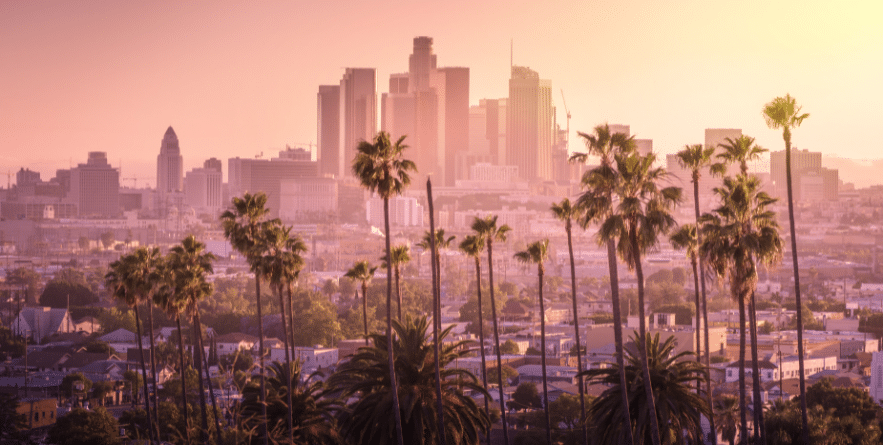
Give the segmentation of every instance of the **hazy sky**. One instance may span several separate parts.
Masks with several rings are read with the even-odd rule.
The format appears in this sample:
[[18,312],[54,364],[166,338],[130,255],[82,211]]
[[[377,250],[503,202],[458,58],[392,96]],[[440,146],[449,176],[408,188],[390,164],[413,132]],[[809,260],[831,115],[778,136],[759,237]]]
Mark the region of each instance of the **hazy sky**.
[[156,157],[166,126],[173,125],[179,137],[186,171],[210,157],[225,159],[275,153],[287,144],[298,145],[316,141],[316,96],[318,85],[338,83],[344,67],[377,67],[378,95],[386,90],[390,73],[407,71],[413,36],[432,36],[439,66],[466,66],[471,69],[470,102],[508,96],[509,43],[514,40],[514,63],[531,67],[552,82],[559,123],[566,126],[561,99],[562,88],[571,114],[572,148],[580,148],[574,134],[604,122],[629,124],[637,137],[654,139],[654,149],[665,154],[702,141],[704,128],[741,128],[766,148],[782,149],[781,133],[766,128],[760,110],[771,99],[789,92],[812,116],[795,132],[794,145],[836,156],[867,159],[883,157],[883,147],[877,134],[883,97],[883,3],[876,1],[597,1],[523,2],[507,0],[461,1],[222,1],[200,2],[56,1],[2,0],[0,8],[0,166],[4,173],[28,167],[51,179],[55,170],[84,162],[88,151],[106,151],[113,167],[123,166],[123,177],[149,178],[138,183],[154,183]]

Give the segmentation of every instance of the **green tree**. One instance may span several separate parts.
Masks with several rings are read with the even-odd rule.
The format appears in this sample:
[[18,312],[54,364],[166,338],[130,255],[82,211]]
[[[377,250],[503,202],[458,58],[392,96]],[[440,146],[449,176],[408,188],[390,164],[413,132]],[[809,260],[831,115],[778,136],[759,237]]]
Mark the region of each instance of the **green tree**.
[[[504,364],[502,368],[503,373],[501,378],[508,383],[512,381],[512,379],[516,378],[520,375],[515,369],[508,365]],[[488,379],[492,381],[500,379],[497,370],[499,368],[493,367],[487,370]]]
[[49,442],[59,445],[115,445],[119,443],[119,426],[117,421],[104,407],[99,407],[94,410],[88,410],[76,408],[66,415],[57,419],[56,423],[49,430]]
[[86,306],[90,306],[98,301],[97,297],[88,286],[81,272],[77,281],[70,281],[69,278],[76,278],[78,275],[58,277],[48,281],[40,297],[39,302],[40,306],[48,306],[54,308],[61,308]]
[[[604,213],[598,235],[601,242],[612,240],[616,242],[618,252],[629,269],[635,272],[637,279],[639,330],[642,345],[646,341],[645,296],[643,268],[641,258],[643,253],[657,245],[660,237],[676,225],[671,210],[680,201],[681,189],[677,187],[663,187],[659,185],[668,178],[665,169],[652,166],[656,158],[652,153],[646,156],[635,153],[615,155],[616,169],[605,169],[592,176],[592,181],[587,184],[589,190],[580,197],[579,204],[587,207],[587,213],[596,219],[595,214]],[[649,384],[644,386],[649,414],[651,437],[653,445],[660,445],[661,441],[652,388]],[[605,190],[613,190],[619,201],[615,207]],[[649,365],[644,359],[644,380],[650,382]],[[639,347],[639,354],[644,358],[646,350]]]
[[722,395],[714,398],[713,415],[716,425],[715,431],[720,434],[722,438],[730,443],[730,445],[735,445],[735,440],[738,430],[740,404],[737,397],[728,395]]
[[510,355],[519,354],[519,345],[510,339],[501,345],[501,353],[506,355]]
[[[573,251],[572,232],[572,221],[579,220],[583,217],[583,209],[572,204],[568,198],[564,198],[560,203],[555,203],[551,206],[551,210],[556,219],[563,221],[568,244],[569,259],[571,283],[571,296],[573,315],[573,321],[576,347],[580,347],[582,344],[579,331],[579,321],[577,303],[577,288],[575,272],[575,263]],[[584,386],[582,377],[578,378],[580,412],[581,416],[580,419],[584,422],[586,416]],[[582,358],[582,354],[577,354],[577,373],[583,371]],[[587,431],[584,431],[584,445],[588,445],[589,441]]]
[[25,352],[25,340],[20,336],[14,335],[10,329],[6,327],[0,326],[0,360],[4,360],[12,358],[17,358],[23,356]]
[[[443,391],[443,407],[446,414],[443,429],[437,425],[435,381],[434,346],[427,332],[429,323],[424,316],[415,320],[406,315],[403,323],[393,321],[396,334],[394,345],[399,388],[403,399],[409,402],[401,408],[404,436],[409,444],[440,443],[437,431],[444,429],[449,443],[477,443],[480,437],[489,427],[488,413],[479,408],[474,399],[463,393],[464,389],[486,394],[475,376],[465,370],[455,367],[456,360],[469,354],[466,341],[442,342],[450,333],[450,327],[440,332],[439,341],[442,346],[439,357]],[[384,335],[370,334],[372,346],[362,348],[330,378],[329,384],[351,402],[340,418],[342,435],[354,443],[386,444],[395,442],[395,430],[388,414],[395,408],[391,393],[386,346],[388,342]],[[349,398],[360,393],[361,397]]]
[[[255,292],[256,296],[260,351],[265,351],[264,341],[260,277],[260,260],[267,248],[263,238],[268,222],[269,209],[266,208],[267,196],[262,191],[253,195],[246,192],[242,197],[233,197],[232,202],[232,209],[225,211],[220,217],[224,230],[224,234],[234,248],[245,256],[255,277]],[[264,354],[260,353],[260,362],[262,414],[266,418],[266,403]],[[267,428],[262,425],[261,432],[264,445],[268,445],[269,441]]]
[[[594,192],[586,197],[596,196],[590,200],[595,204],[580,222],[584,229],[591,223],[603,220],[613,210],[614,196],[614,181],[605,181],[601,179],[615,177],[614,160],[617,153],[627,153],[635,150],[634,138],[618,132],[612,134],[607,123],[594,127],[592,134],[577,132],[585,142],[586,152],[573,153],[570,158],[570,162],[587,163],[589,156],[599,156],[600,166],[585,173],[581,182],[581,189]],[[625,381],[621,307],[619,292],[619,283],[616,256],[616,248],[613,239],[605,240],[608,259],[609,280],[613,309],[614,343],[617,365],[623,380],[620,386],[623,406],[628,407],[629,402],[626,381]],[[627,408],[623,413],[623,430],[622,442],[627,445],[635,444]],[[578,201],[577,205],[587,211],[587,206]],[[594,187],[602,184],[603,189],[594,189]]]
[[[771,265],[780,260],[782,255],[782,241],[779,236],[775,213],[766,209],[776,201],[760,190],[760,181],[754,176],[725,177],[722,187],[714,189],[722,204],[712,213],[703,215],[700,221],[703,243],[699,248],[699,253],[716,275],[722,279],[728,278],[731,298],[739,304],[740,318],[740,392],[741,438],[748,438],[744,388],[745,381],[746,315],[746,301],[751,305],[758,280],[757,264]],[[756,403],[755,410],[757,429],[764,435],[762,413]],[[755,368],[753,372],[754,380],[755,400],[759,405],[759,371]],[[752,342],[752,355],[756,358],[756,342]],[[752,361],[757,365],[757,358]]]
[[[777,97],[770,102],[764,105],[762,112],[767,125],[772,129],[782,129],[785,144],[786,178],[790,235],[796,303],[797,307],[802,307],[802,302],[800,288],[800,281],[794,212],[791,159],[791,149],[792,129],[798,127],[810,114],[801,112],[803,107],[797,105],[796,100],[787,93],[785,97]],[[807,407],[805,403],[806,395],[803,332],[803,324],[802,315],[798,311],[797,318],[797,332],[799,379],[799,387],[801,399],[801,410],[804,445],[809,445]]]
[[582,406],[590,405],[594,397],[588,396],[580,403],[578,395],[571,395],[563,392],[556,400],[550,403],[550,409],[552,424],[556,426],[563,424],[567,429],[572,430],[583,427],[584,422],[582,421],[581,410]]
[[[647,357],[650,370],[650,376],[657,406],[655,413],[658,417],[658,424],[663,427],[662,436],[666,438],[666,443],[672,443],[682,437],[692,443],[698,442],[703,435],[699,421],[700,415],[708,417],[711,413],[709,407],[700,396],[693,391],[691,383],[698,379],[703,380],[707,378],[705,370],[694,361],[687,359],[692,353],[688,351],[674,354],[675,340],[672,335],[662,343],[658,333],[652,338],[648,336],[644,354],[636,354],[630,350],[626,350],[628,361],[626,372],[628,379],[632,384],[629,389],[630,398],[629,415],[641,444],[651,441],[651,425],[647,415],[651,412],[645,388],[647,380],[643,370],[643,356]],[[619,394],[620,381],[618,368],[613,368],[590,369],[582,372],[589,378],[589,384],[598,383],[610,386],[591,404],[589,411],[589,425],[594,425],[595,435],[601,444],[620,444],[622,424],[617,421],[623,408]],[[641,345],[640,337],[638,333],[633,336],[634,345]]]
[[[500,347],[497,312],[496,311],[497,307],[495,297],[493,275],[493,245],[494,241],[505,242],[508,234],[511,230],[509,226],[504,224],[499,226],[497,224],[498,217],[495,215],[489,215],[484,218],[476,217],[471,226],[474,236],[481,239],[486,246],[488,254],[488,270],[490,302],[493,325],[494,337],[494,345],[496,352],[498,369],[502,366]],[[504,442],[509,444],[508,425],[504,399],[502,380],[498,380],[498,385],[501,416],[503,428]]]
[[19,267],[12,270],[7,273],[7,284],[23,287],[25,292],[25,300],[26,304],[31,304],[37,296],[42,280],[40,275],[34,269],[25,267]]
[[524,409],[531,408],[535,409],[543,406],[536,384],[529,382],[525,382],[518,385],[512,395],[513,404],[517,407]]
[[12,444],[23,443],[25,435],[20,432],[27,429],[28,425],[26,415],[18,413],[19,401],[18,397],[10,394],[0,393],[0,442]]
[[[63,379],[60,385],[60,391],[69,398],[73,399],[75,395],[82,394],[84,395],[89,393],[93,384],[91,380],[85,377],[83,373],[78,372],[66,375]],[[77,388],[77,382],[82,382],[82,390]]]
[[105,250],[106,249],[110,248],[113,244],[115,240],[114,234],[111,230],[107,232],[103,232],[100,236],[100,240]]
[[138,392],[144,385],[144,381],[141,374],[134,370],[128,370],[123,373],[123,378],[124,382],[130,393],[132,398],[132,404],[133,408],[136,406],[138,398]]
[[368,303],[367,290],[368,284],[372,280],[377,267],[372,267],[368,261],[361,261],[354,263],[353,267],[348,270],[344,276],[353,281],[359,281],[361,285],[362,291],[363,308],[364,334],[367,344],[369,335],[368,322]]
[[[375,136],[373,143],[362,139],[356,148],[357,154],[352,163],[352,172],[359,180],[362,186],[373,193],[377,193],[384,202],[384,227],[386,258],[392,258],[391,249],[391,234],[389,218],[389,199],[402,193],[411,181],[409,173],[417,171],[416,165],[411,161],[403,158],[403,152],[407,147],[404,143],[405,136],[400,137],[395,143],[391,143],[388,133],[382,131]],[[387,273],[387,327],[386,336],[389,343],[387,348],[391,386],[391,393],[395,407],[400,407],[395,371],[394,358],[392,316],[392,275]],[[396,422],[396,435],[398,445],[404,445],[401,414],[399,409],[393,409]]]
[[[402,320],[402,301],[401,272],[401,267],[411,261],[409,246],[405,245],[397,245],[392,247],[391,251],[392,259],[391,263],[395,279],[396,295],[397,299],[398,319]],[[381,264],[381,268],[389,270],[388,262],[386,255],[380,258]]]
[[109,381],[98,381],[93,384],[92,391],[93,398],[97,399],[100,406],[105,406],[106,397],[113,391],[114,387],[113,383]]
[[731,164],[738,164],[740,168],[740,175],[748,175],[748,162],[759,159],[761,154],[768,151],[768,150],[758,146],[755,143],[755,138],[746,135],[742,135],[737,138],[726,138],[724,143],[719,144],[719,147],[724,150],[716,156],[721,162],[715,164],[711,167],[714,172],[722,175],[726,173],[727,166]]
[[515,253],[514,258],[519,262],[525,264],[533,264],[537,265],[539,302],[540,310],[539,316],[541,329],[541,362],[543,393],[543,405],[546,423],[546,433],[547,443],[552,444],[551,428],[552,430],[549,409],[546,356],[545,302],[543,297],[545,268],[545,262],[548,258],[549,254],[548,246],[549,242],[547,238],[543,240],[534,242],[527,245],[526,249]]

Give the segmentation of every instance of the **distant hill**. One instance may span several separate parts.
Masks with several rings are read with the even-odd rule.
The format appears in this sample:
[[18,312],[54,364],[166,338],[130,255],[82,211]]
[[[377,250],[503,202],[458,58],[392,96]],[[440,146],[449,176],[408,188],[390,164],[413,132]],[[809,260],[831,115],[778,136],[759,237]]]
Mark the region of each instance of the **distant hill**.
[[855,159],[841,158],[823,155],[822,165],[827,168],[833,168],[839,170],[839,178],[845,183],[854,183],[856,188],[864,188],[873,185],[883,184],[883,178],[880,173],[883,168],[883,159],[861,160]]

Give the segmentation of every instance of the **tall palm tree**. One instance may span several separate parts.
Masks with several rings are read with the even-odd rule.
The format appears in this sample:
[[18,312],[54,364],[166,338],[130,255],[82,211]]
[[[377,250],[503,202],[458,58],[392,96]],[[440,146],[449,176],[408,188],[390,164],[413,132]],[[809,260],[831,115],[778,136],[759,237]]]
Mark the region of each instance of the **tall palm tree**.
[[402,320],[402,289],[400,279],[400,275],[402,265],[406,264],[411,260],[409,247],[405,244],[393,246],[391,249],[391,253],[392,261],[388,261],[386,256],[380,258],[382,268],[387,269],[388,273],[390,269],[389,264],[392,263],[392,270],[394,274],[396,291],[398,315],[398,319]]
[[[265,355],[260,281],[261,276],[260,265],[262,256],[267,249],[263,237],[268,220],[269,210],[266,206],[267,196],[262,191],[255,194],[246,193],[241,197],[233,197],[232,202],[232,208],[226,211],[220,216],[225,236],[234,248],[245,256],[255,276],[255,284],[260,352],[259,356],[260,368],[262,415],[266,418],[265,363]],[[269,443],[268,432],[264,424],[261,430],[265,445]]]
[[361,284],[363,300],[363,310],[364,332],[367,346],[369,337],[367,313],[367,289],[368,283],[372,280],[377,267],[372,267],[368,261],[360,261],[353,264],[353,267],[348,270],[344,276],[354,281],[359,281]]
[[[159,441],[158,419],[153,418],[153,410],[151,412],[150,397],[146,378],[147,374],[142,341],[140,315],[138,309],[141,295],[137,289],[141,285],[137,280],[136,269],[138,261],[134,253],[123,257],[109,265],[110,270],[105,276],[106,287],[111,291],[111,295],[131,308],[134,308],[136,323],[137,338],[142,374],[145,378],[144,391],[144,400],[147,417],[149,435]],[[154,429],[154,424],[157,424],[157,430]],[[141,248],[146,252],[147,248]]]
[[174,285],[176,289],[176,293],[182,297],[179,303],[183,313],[193,325],[195,344],[197,356],[194,360],[198,376],[202,429],[201,433],[203,443],[207,443],[209,432],[208,426],[202,360],[204,349],[198,302],[212,294],[213,286],[207,280],[207,275],[213,273],[212,262],[215,258],[213,254],[205,251],[205,244],[197,240],[192,234],[170,250],[169,265],[174,271]]
[[[435,310],[440,314],[441,310],[440,298],[441,284],[440,253],[442,249],[449,249],[456,236],[446,237],[445,230],[440,228],[435,231],[434,241],[432,238],[429,231],[425,232],[422,239],[417,245],[426,250],[431,250],[433,240],[435,247],[433,258],[436,273],[435,278],[436,282],[435,287],[437,293],[434,297]],[[434,320],[435,329],[440,329],[440,317]]]
[[[549,255],[548,246],[548,238],[528,244],[525,250],[517,252],[513,255],[518,261],[524,264],[537,264],[538,286],[540,313],[539,315],[541,328],[541,361],[543,392],[543,402],[546,425],[546,436],[547,444],[551,445],[552,443],[547,381],[546,350],[545,317],[545,309],[543,297],[543,280],[545,273],[545,268],[544,264]],[[579,350],[579,344],[576,349]]]
[[502,376],[502,363],[499,337],[498,320],[496,311],[495,294],[493,276],[493,245],[494,241],[506,242],[507,234],[512,230],[509,226],[504,224],[499,226],[497,224],[498,217],[495,215],[489,215],[483,218],[476,217],[472,223],[471,228],[477,237],[481,238],[484,242],[487,248],[488,256],[488,266],[490,301],[491,306],[494,336],[494,343],[497,359],[497,372],[502,425],[503,425],[504,443],[509,444],[509,435],[504,396]]
[[[786,177],[790,233],[796,304],[797,309],[802,308],[794,212],[793,207],[792,173],[791,164],[791,147],[792,129],[800,126],[804,119],[809,118],[809,113],[801,113],[802,107],[797,105],[796,100],[787,93],[785,97],[777,97],[763,107],[763,115],[767,125],[772,129],[782,129],[785,145]],[[808,412],[806,400],[805,367],[804,363],[803,324],[802,312],[797,310],[797,333],[799,372],[799,384],[800,392],[803,439],[805,445],[809,445],[809,439]]]
[[[409,444],[433,444],[442,442],[438,432],[443,430],[449,443],[477,443],[480,437],[489,427],[489,417],[463,389],[486,394],[476,377],[467,371],[454,366],[456,360],[469,354],[468,341],[459,341],[443,344],[440,355],[442,383],[444,390],[443,406],[446,421],[443,426],[437,425],[435,382],[434,346],[427,331],[430,322],[424,317],[413,319],[406,314],[404,322],[393,321],[396,334],[394,343],[396,374],[400,377],[399,386],[407,405],[402,407],[404,436]],[[370,335],[373,346],[362,348],[329,379],[329,385],[351,401],[347,410],[341,415],[341,432],[352,443],[381,445],[390,443],[394,428],[390,423],[389,412],[396,409],[392,401],[388,365],[388,342],[386,336],[375,333]],[[440,341],[449,335],[451,327],[441,332]]]
[[[436,260],[434,270],[434,274],[432,290],[434,303],[433,304],[433,337],[434,357],[436,400],[436,409],[438,430],[437,433],[440,445],[447,445],[447,439],[441,428],[445,423],[444,414],[442,384],[440,356],[441,352],[440,345],[441,311],[440,298],[441,300],[440,279],[440,264]],[[429,234],[437,234],[434,215],[434,202],[431,183],[431,178],[427,178],[426,188],[430,227]],[[439,254],[439,247],[434,236],[429,236],[430,250],[433,257],[438,258]]]
[[[755,292],[757,280],[757,263],[769,265],[781,259],[782,245],[774,212],[766,209],[776,201],[760,190],[760,182],[755,176],[739,176],[735,178],[726,177],[722,187],[714,189],[722,204],[710,214],[704,214],[700,220],[703,242],[699,248],[699,254],[704,257],[711,269],[721,278],[729,278],[731,297],[740,304],[740,368],[739,373],[741,425],[741,437],[746,441],[748,437],[744,391],[745,383],[745,363],[746,303]],[[761,441],[765,433],[761,430]]]
[[[643,371],[644,359],[641,354],[636,354],[630,349],[626,350],[628,364],[625,369],[627,379],[631,384],[629,391],[631,403],[627,412],[635,426],[638,440],[642,443],[650,443],[652,429],[648,417],[650,412],[655,411],[658,422],[664,429],[665,443],[684,443],[685,438],[689,443],[701,443],[703,436],[699,419],[700,415],[710,416],[710,410],[702,398],[691,389],[691,383],[697,379],[707,379],[707,373],[699,363],[687,359],[691,353],[687,351],[675,354],[675,338],[671,335],[662,343],[658,334],[647,338],[645,347],[640,347],[640,336],[636,333],[633,339],[636,350],[644,350],[648,359],[655,398],[658,409],[652,410],[645,389],[648,381]],[[591,383],[599,383],[609,386],[589,407],[589,420],[594,429],[599,444],[612,445],[620,443],[622,423],[617,420],[624,408],[618,394],[621,381],[618,368],[599,368],[582,371]]]
[[730,445],[735,445],[735,440],[738,429],[739,403],[737,397],[728,395],[722,395],[714,399],[713,409],[716,420],[717,428],[715,432],[720,433],[723,439],[729,442]]
[[[481,289],[481,255],[484,250],[484,240],[481,236],[473,235],[467,235],[459,246],[460,250],[469,257],[473,258],[475,262],[478,309],[479,348],[481,359],[481,379],[483,388],[487,391],[487,370],[483,322],[484,318]],[[485,412],[489,412],[489,404],[488,397],[484,396]],[[487,443],[490,444],[490,429],[488,432]]]
[[769,151],[755,144],[755,138],[743,135],[737,138],[726,138],[724,143],[718,145],[724,150],[716,156],[721,161],[713,165],[713,169],[715,173],[722,174],[726,171],[726,166],[730,164],[738,164],[740,168],[740,174],[744,175],[748,175],[748,162],[759,159],[761,154]]
[[[676,224],[670,210],[680,201],[681,188],[675,187],[659,187],[668,175],[664,169],[653,167],[656,157],[652,153],[646,156],[635,153],[615,155],[616,170],[597,168],[604,170],[593,176],[588,184],[589,190],[582,195],[578,203],[585,206],[589,215],[608,208],[613,208],[602,221],[598,236],[599,242],[616,241],[618,251],[629,269],[635,272],[637,280],[640,345],[646,345],[646,332],[644,278],[641,257],[643,253],[657,244],[661,235],[666,233]],[[653,401],[652,384],[645,387],[650,419],[652,444],[660,445],[659,426],[656,416],[656,407]],[[650,382],[645,348],[639,347],[639,353],[643,357],[645,381]],[[612,190],[620,201],[614,208],[603,190]]]
[[[303,266],[303,259],[289,248],[294,240],[290,233],[291,228],[280,224],[272,224],[267,227],[264,235],[267,247],[267,252],[261,259],[260,270],[265,274],[265,278],[269,281],[274,292],[278,295],[281,315],[281,321],[283,333],[283,344],[285,352],[285,367],[280,368],[283,372],[291,369],[291,351],[289,347],[289,334],[287,318],[290,310],[290,302],[286,306],[284,297],[286,288],[290,291],[290,282],[294,280],[296,275]],[[289,439],[293,441],[294,432],[289,428]],[[288,404],[291,404],[291,393],[287,392]],[[289,419],[287,425],[293,425],[293,419]],[[293,415],[290,410],[289,416]]]
[[[581,180],[584,190],[589,183],[600,183],[592,176],[615,174],[613,167],[614,157],[617,153],[625,153],[633,151],[635,147],[634,139],[618,132],[611,133],[608,124],[603,124],[595,127],[592,134],[578,132],[579,137],[583,138],[586,148],[586,152],[574,153],[570,158],[570,162],[586,163],[589,156],[598,156],[600,160],[600,167],[586,172]],[[619,374],[622,380],[620,385],[621,401],[624,407],[628,408],[628,396],[623,349],[622,319],[619,292],[618,270],[616,256],[616,249],[613,240],[606,241],[608,259],[609,279],[611,294],[614,330],[614,343],[617,365],[621,372]],[[597,200],[599,204],[606,203],[606,208],[600,206],[593,209],[592,215],[586,215],[581,223],[584,229],[589,223],[602,220],[611,211],[614,199],[612,186],[602,190],[597,190],[599,198],[607,198]],[[634,445],[634,440],[627,409],[623,413],[623,436],[621,441],[627,445]],[[602,183],[612,185],[607,180]]]
[[[702,172],[712,166],[715,151],[714,147],[705,147],[701,144],[686,145],[686,146],[676,154],[680,167],[690,170],[693,189],[695,223],[694,227],[695,235],[695,246],[701,245],[701,233],[697,230],[700,216],[699,197],[699,182]],[[701,291],[702,317],[702,322],[705,344],[705,366],[710,369],[710,337],[708,319],[705,269],[702,257],[698,255],[698,273],[694,267],[694,280],[698,285],[696,291]],[[715,432],[714,406],[712,396],[711,379],[707,379],[706,399],[712,410],[712,414],[709,418],[710,431]],[[699,329],[699,304],[697,300],[697,332]],[[711,433],[713,445],[717,445],[717,436]],[[697,336],[697,355],[701,348]]]
[[[391,235],[389,217],[389,198],[400,194],[411,183],[410,173],[418,170],[413,162],[402,157],[404,151],[407,147],[404,143],[405,136],[400,137],[395,143],[391,142],[388,133],[382,131],[377,134],[372,142],[362,140],[356,148],[357,152],[352,164],[352,172],[359,178],[361,185],[371,192],[376,192],[384,202],[384,216],[386,257],[391,259]],[[389,368],[394,406],[399,407],[398,385],[395,384],[396,380],[392,342],[392,275],[387,273],[387,330]],[[401,412],[395,409],[397,445],[404,445],[402,431]]]
[[[581,219],[584,212],[581,207],[574,206],[568,198],[564,198],[560,203],[555,203],[551,206],[551,210],[555,217],[565,223],[565,230],[567,237],[570,266],[571,284],[572,304],[575,339],[577,347],[577,373],[583,371],[582,360],[582,345],[579,330],[579,321],[577,307],[577,290],[575,272],[575,265],[572,238],[572,221]],[[585,391],[583,378],[580,374],[578,378],[581,411],[580,424],[584,425],[586,417],[586,413],[584,391]],[[588,445],[588,430],[583,426],[583,433],[584,445]]]

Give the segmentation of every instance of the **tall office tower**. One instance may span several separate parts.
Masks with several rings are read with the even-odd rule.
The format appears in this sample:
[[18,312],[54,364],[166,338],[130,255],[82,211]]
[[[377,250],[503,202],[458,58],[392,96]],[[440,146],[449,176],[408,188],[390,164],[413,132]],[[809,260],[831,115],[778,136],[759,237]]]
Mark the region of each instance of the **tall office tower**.
[[77,205],[80,217],[115,217],[120,214],[119,195],[119,171],[108,164],[106,152],[89,152],[87,164],[80,164],[70,170],[70,192],[67,197],[71,202]]
[[456,158],[467,152],[469,139],[469,68],[463,67],[445,67],[436,69],[436,79],[438,84],[444,83],[444,89],[436,88],[443,91],[443,102],[444,108],[439,110],[440,149],[444,167],[444,185],[453,186],[456,179],[466,179],[465,175],[457,178],[456,169]]
[[317,135],[318,147],[317,158],[321,175],[329,175],[340,176],[340,160],[341,156],[340,133],[340,121],[341,117],[340,108],[340,85],[320,85],[317,97]]
[[222,174],[222,161],[216,158],[212,157],[204,161],[203,168],[209,169],[213,169]]
[[432,50],[433,39],[430,37],[420,36],[413,39],[413,51],[409,58],[409,92],[421,91],[429,89],[432,73],[436,68],[437,59]]
[[381,98],[381,130],[388,132],[392,141],[396,141],[402,136],[406,136],[405,144],[411,146],[414,138],[414,107],[415,103],[414,95],[408,92],[409,78],[409,73],[398,73],[390,76],[388,93],[384,93]]
[[220,168],[208,167],[194,169],[188,172],[185,177],[185,189],[186,203],[191,207],[201,213],[215,213],[221,209],[222,205],[222,174]]
[[339,141],[342,145],[339,151],[342,155],[337,160],[337,168],[334,174],[339,178],[352,175],[350,166],[355,156],[357,144],[362,140],[372,141],[376,134],[377,128],[375,68],[347,68],[340,83],[340,103]]
[[551,81],[540,79],[538,73],[526,67],[513,66],[509,83],[509,94],[507,112],[507,165],[514,165],[518,167],[523,179],[530,181],[543,181],[552,179],[552,145],[554,141],[554,110],[552,104]]
[[638,153],[642,155],[642,156],[646,156],[653,152],[653,143],[652,139],[635,139],[635,145]]
[[161,149],[157,159],[157,193],[161,195],[170,192],[177,192],[183,190],[183,159],[180,152],[178,139],[171,125],[165,133],[161,143]]
[[[800,150],[792,147],[791,152],[792,189],[794,201],[800,201],[804,199],[801,185],[801,181],[804,177],[815,176],[821,177],[823,173],[821,162],[822,158],[821,152],[811,152],[806,149]],[[771,178],[775,185],[775,194],[782,199],[787,199],[787,177],[785,157],[785,150],[770,153],[770,168]],[[832,180],[831,175],[828,180]]]

